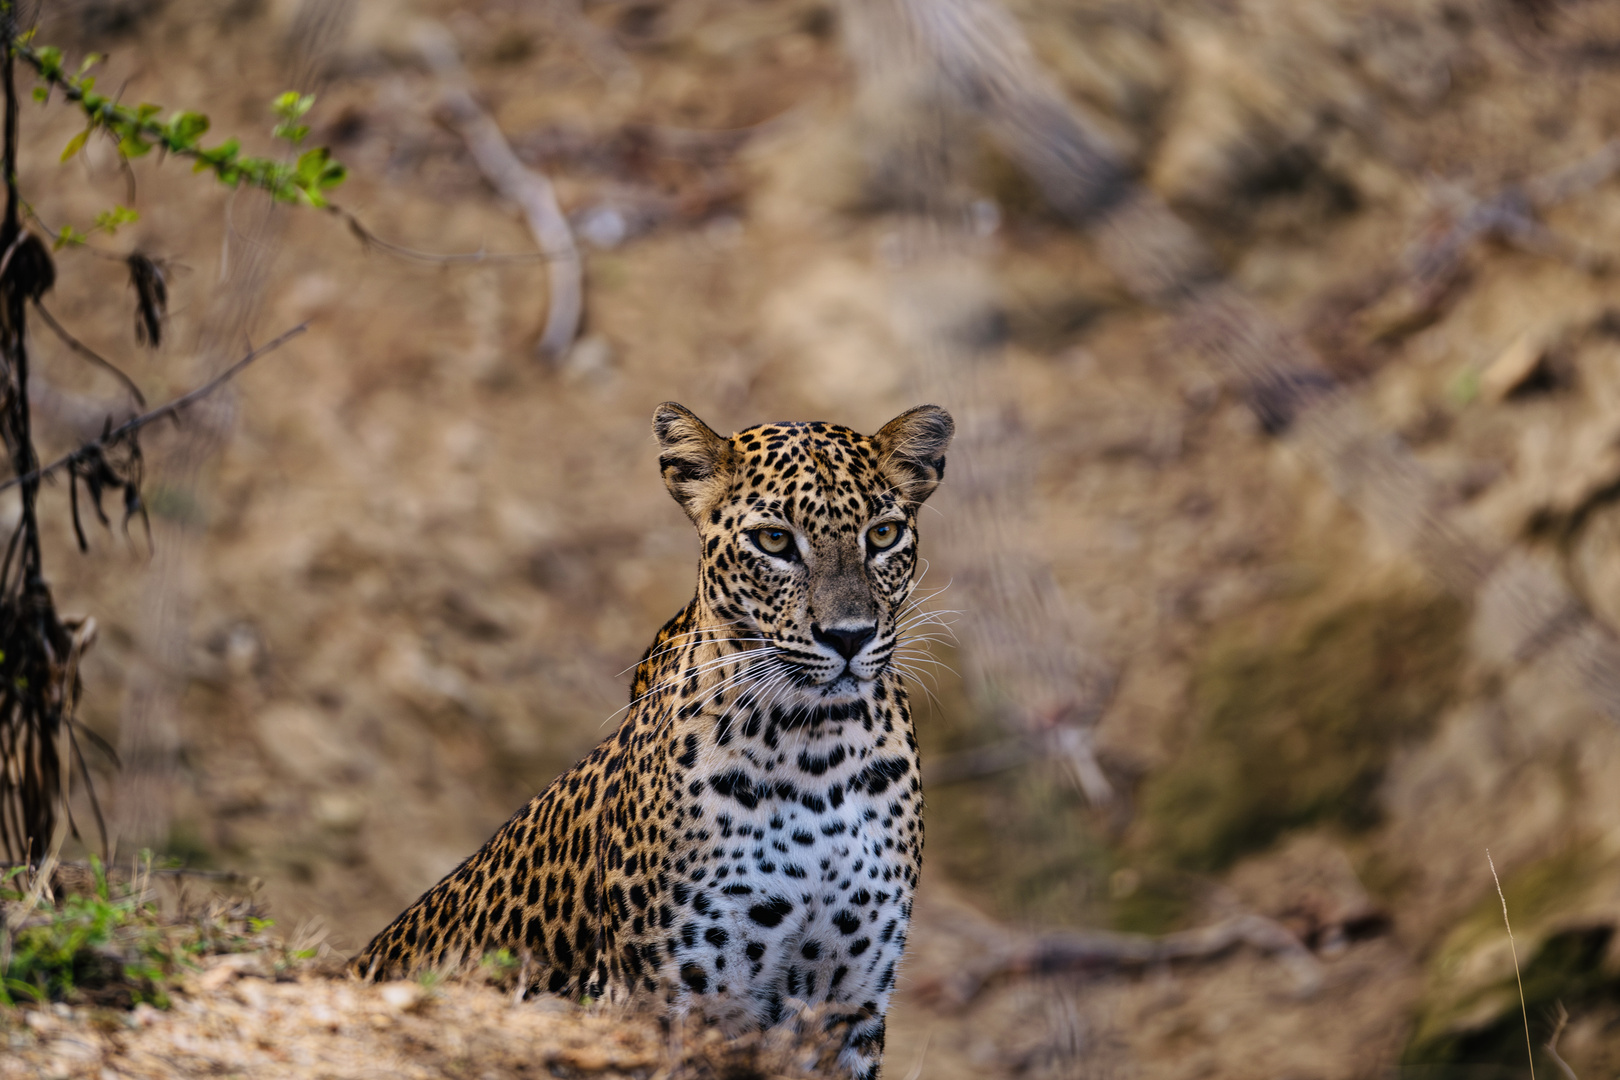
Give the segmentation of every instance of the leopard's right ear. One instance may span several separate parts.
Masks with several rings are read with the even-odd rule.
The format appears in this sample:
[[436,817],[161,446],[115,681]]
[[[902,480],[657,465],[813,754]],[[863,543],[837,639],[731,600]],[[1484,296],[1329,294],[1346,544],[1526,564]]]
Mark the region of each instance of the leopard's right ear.
[[675,402],[664,402],[656,408],[653,420],[653,431],[661,446],[660,468],[668,490],[695,523],[708,512],[711,505],[725,494],[735,462],[735,453],[729,440],[717,434],[692,412]]
[[945,452],[954,435],[955,425],[949,413],[936,405],[922,405],[909,410],[889,422],[872,438],[879,452],[879,468],[889,479],[893,486],[914,504],[922,504],[938,486],[944,476]]

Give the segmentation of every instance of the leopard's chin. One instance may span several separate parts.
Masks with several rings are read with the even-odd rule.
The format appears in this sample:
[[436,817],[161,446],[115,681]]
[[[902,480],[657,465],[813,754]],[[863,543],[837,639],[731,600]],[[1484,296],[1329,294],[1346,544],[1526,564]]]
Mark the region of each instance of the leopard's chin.
[[816,705],[830,705],[849,704],[864,697],[873,680],[862,678],[847,668],[845,671],[824,682],[807,688]]

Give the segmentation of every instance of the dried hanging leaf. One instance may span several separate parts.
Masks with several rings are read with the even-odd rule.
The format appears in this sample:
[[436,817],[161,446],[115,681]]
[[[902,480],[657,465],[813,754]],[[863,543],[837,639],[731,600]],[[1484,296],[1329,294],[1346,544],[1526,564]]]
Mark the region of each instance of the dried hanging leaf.
[[137,294],[137,305],[135,315],[135,335],[138,343],[155,348],[161,345],[163,326],[166,318],[168,297],[164,265],[137,251],[127,258],[131,284]]

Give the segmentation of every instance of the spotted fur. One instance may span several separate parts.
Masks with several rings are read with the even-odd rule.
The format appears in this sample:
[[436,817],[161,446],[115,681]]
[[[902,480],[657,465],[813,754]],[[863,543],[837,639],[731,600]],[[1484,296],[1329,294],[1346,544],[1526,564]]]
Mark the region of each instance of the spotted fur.
[[892,659],[904,638],[917,558],[916,510],[940,482],[953,421],[937,406],[910,409],[870,437],[828,423],[771,423],[723,439],[681,406],[665,403],[653,420],[665,484],[696,525],[702,545],[696,596],[660,630],[636,669],[629,715],[617,731],[507,822],[488,843],[406,910],[351,962],[361,976],[390,976],[503,948],[529,956],[537,985],[555,993],[626,999],[648,996],[737,1032],[778,1022],[795,1001],[827,1005],[850,1023],[841,1060],[856,1077],[876,1077],[887,1009],[905,943],[923,843],[919,766],[906,693]]

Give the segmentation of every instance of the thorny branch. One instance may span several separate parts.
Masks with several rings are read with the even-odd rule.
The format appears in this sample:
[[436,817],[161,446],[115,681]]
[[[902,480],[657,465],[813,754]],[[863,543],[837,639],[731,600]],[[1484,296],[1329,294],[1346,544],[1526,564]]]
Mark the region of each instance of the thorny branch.
[[213,379],[174,400],[131,419],[115,428],[110,428],[102,436],[25,475],[13,477],[0,483],[0,492],[21,484],[35,483],[59,469],[88,461],[123,442],[143,428],[157,421],[173,416],[206,397],[243,370],[257,359],[275,350],[306,331],[309,326],[307,322],[292,328],[268,343],[249,352]]

